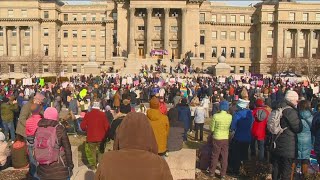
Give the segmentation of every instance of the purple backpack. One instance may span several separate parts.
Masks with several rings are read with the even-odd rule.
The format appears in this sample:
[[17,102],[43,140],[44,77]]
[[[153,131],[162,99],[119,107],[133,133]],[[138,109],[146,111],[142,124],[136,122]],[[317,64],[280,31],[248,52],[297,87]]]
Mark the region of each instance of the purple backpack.
[[36,133],[35,132],[34,152],[35,160],[41,165],[48,165],[50,164],[58,161],[60,156],[60,148],[57,137],[56,130],[56,129],[58,125],[54,127],[48,126],[50,127],[38,127]]

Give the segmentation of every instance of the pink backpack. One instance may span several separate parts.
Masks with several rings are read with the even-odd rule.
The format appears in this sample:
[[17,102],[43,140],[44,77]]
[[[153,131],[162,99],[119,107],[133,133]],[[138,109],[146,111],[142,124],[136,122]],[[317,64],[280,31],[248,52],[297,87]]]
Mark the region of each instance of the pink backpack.
[[34,152],[35,158],[37,162],[41,165],[48,165],[50,164],[58,161],[60,156],[60,149],[61,149],[59,145],[57,136],[56,131],[58,125],[54,127],[48,126],[50,127],[38,127],[36,133],[35,132]]

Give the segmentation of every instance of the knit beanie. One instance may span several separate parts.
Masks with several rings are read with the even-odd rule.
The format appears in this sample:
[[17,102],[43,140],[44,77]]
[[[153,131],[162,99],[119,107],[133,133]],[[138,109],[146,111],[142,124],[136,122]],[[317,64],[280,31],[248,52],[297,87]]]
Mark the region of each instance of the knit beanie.
[[35,97],[34,95],[34,100],[35,100],[39,102],[44,102],[42,101],[46,98],[40,93],[36,93]]
[[237,106],[241,109],[247,108],[248,104],[249,106],[250,101],[243,99],[240,98],[237,102]]
[[248,91],[244,88],[243,87],[241,94],[241,99],[248,100],[249,98]]
[[221,111],[228,111],[229,109],[229,103],[228,102],[224,100],[225,101],[222,101],[220,102],[220,106],[219,107]]
[[41,109],[41,106],[37,104],[31,104],[30,109],[32,114],[39,114]]
[[289,89],[285,95],[285,99],[290,102],[294,101],[298,101],[299,99],[299,95],[294,91],[290,90]]
[[58,111],[54,108],[52,107],[50,107],[46,109],[44,113],[44,118],[50,120],[58,121],[59,117]]
[[256,106],[259,107],[263,107],[264,105],[264,101],[261,99],[257,99],[256,102]]
[[157,97],[153,97],[150,101],[150,108],[153,109],[159,109],[160,105],[159,101]]

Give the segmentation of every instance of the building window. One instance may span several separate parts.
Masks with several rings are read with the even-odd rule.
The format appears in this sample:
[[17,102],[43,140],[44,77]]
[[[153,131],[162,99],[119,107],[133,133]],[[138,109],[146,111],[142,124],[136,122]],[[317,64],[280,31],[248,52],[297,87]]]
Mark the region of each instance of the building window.
[[8,65],[9,67],[9,72],[12,73],[14,72],[14,64],[10,64]]
[[240,40],[245,40],[245,32],[240,32]]
[[11,56],[17,56],[17,46],[16,45],[12,45],[11,48]]
[[205,13],[200,13],[200,22],[204,22],[205,20]]
[[245,67],[244,66],[240,66],[239,71],[239,73],[244,73],[245,71]]
[[230,71],[230,73],[235,73],[235,66],[231,66]]
[[235,15],[231,15],[231,23],[236,23],[236,16]]
[[96,21],[96,14],[91,14],[91,19],[92,21]]
[[292,47],[287,47],[286,50],[286,57],[288,58],[292,58]]
[[27,73],[28,71],[27,64],[21,64],[21,69],[22,73]]
[[[312,58],[317,58],[317,49],[316,48],[312,48]],[[0,52],[1,53],[1,49]],[[1,55],[2,54],[0,54],[0,55]]]
[[309,14],[307,13],[303,13],[303,21],[308,21]]
[[144,31],[145,30],[145,26],[138,26],[138,30],[140,31]]
[[64,14],[64,21],[68,21],[68,14]]
[[267,47],[267,58],[272,58],[273,56],[273,47]]
[[202,35],[200,37],[200,45],[204,45],[205,43],[205,37],[206,36]]
[[72,17],[73,21],[77,21],[77,14],[73,14]]
[[17,31],[18,30],[14,29],[12,31],[12,36],[16,36],[17,35]]
[[233,58],[235,58],[236,48],[235,47],[231,47],[230,57]]
[[105,55],[105,47],[106,46],[102,45],[100,47],[100,57],[103,57],[104,59]]
[[0,28],[0,36],[3,36],[3,28]]
[[291,21],[295,21],[295,13],[294,12],[290,12],[289,15],[289,20]]
[[317,39],[316,40],[318,39],[320,33],[314,32],[313,33],[313,39]]
[[94,38],[96,37],[96,30],[91,30],[91,37]]
[[200,53],[200,58],[204,59],[205,55],[205,53]]
[[64,38],[68,38],[68,30],[63,30],[63,36]]
[[230,40],[236,40],[236,32],[235,31],[231,31],[230,34]]
[[43,35],[45,36],[49,36],[49,32],[48,28],[45,28],[43,29],[44,33]]
[[30,46],[27,44],[25,44],[24,47],[24,56],[26,56],[30,55]]
[[27,10],[21,10],[22,16],[22,17],[26,18],[27,16]]
[[86,14],[82,14],[82,21],[86,21],[87,19],[86,18]]
[[77,38],[77,30],[72,30],[73,38]]
[[212,15],[211,20],[213,22],[217,22],[217,15]]
[[305,39],[305,35],[307,35],[303,32],[299,32],[299,39]]
[[249,21],[250,23],[254,23],[254,20],[252,16],[249,16]]
[[113,20],[117,20],[117,12],[113,12],[112,15]]
[[86,46],[82,46],[81,51],[81,55],[82,57],[86,57]]
[[72,49],[72,53],[73,57],[77,57],[77,46],[73,46]]
[[49,71],[49,65],[47,64],[43,64],[43,73],[48,73]]
[[240,58],[245,58],[245,48],[244,47],[240,47]]
[[49,17],[49,11],[44,11],[44,19],[48,19]]
[[268,30],[268,38],[273,38],[273,30]]
[[160,26],[154,26],[155,31],[161,31],[162,29],[162,27]]
[[106,15],[102,13],[101,15],[100,13],[101,21],[105,21],[105,19]]
[[217,57],[217,47],[212,47],[212,57]]
[[87,31],[86,30],[82,30],[81,36],[83,37],[81,38],[86,38]]
[[227,32],[226,31],[222,31],[221,34],[221,40],[225,40],[227,36]]
[[100,30],[100,35],[101,37],[105,37],[105,30]]
[[26,29],[24,33],[25,34],[25,38],[26,37],[30,36],[30,29],[28,29],[30,28]]
[[245,15],[240,15],[240,23],[245,23]]
[[304,57],[304,47],[300,47],[298,51],[298,56],[300,57]]
[[274,21],[274,17],[273,13],[269,13],[268,16],[268,21],[270,22]]
[[316,16],[316,21],[320,21],[320,13],[317,13]]
[[221,47],[221,56],[227,57],[226,56],[227,51],[226,53],[226,47]]
[[90,48],[90,55],[92,56],[96,56],[96,49],[95,45],[92,45]]
[[68,57],[68,47],[69,46],[65,45],[63,47],[63,55],[64,57]]
[[212,39],[217,39],[217,31],[212,31]]
[[44,55],[47,56],[49,55],[49,45],[45,44],[44,46],[43,44],[44,51]]
[[[4,54],[4,46],[2,45],[0,45],[0,56],[3,56]],[[1,70],[1,69],[0,68],[0,70]]]
[[14,17],[13,10],[8,10],[8,16],[9,18],[13,18]]
[[73,73],[77,73],[77,66],[78,65],[74,64],[72,66],[72,71]]
[[225,23],[226,21],[226,15],[221,15],[221,17],[220,22],[221,22]]
[[174,32],[178,32],[178,26],[171,26],[171,31]]
[[294,33],[290,31],[287,31],[286,36],[287,36],[286,39],[292,40],[294,36]]
[[254,58],[254,48],[252,47],[250,47],[249,57],[252,59]]

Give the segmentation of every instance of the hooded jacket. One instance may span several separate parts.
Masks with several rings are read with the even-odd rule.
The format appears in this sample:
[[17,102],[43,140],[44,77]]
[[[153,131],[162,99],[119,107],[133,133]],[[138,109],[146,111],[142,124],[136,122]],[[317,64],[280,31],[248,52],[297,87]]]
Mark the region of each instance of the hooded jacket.
[[251,134],[252,132],[252,137],[257,140],[265,140],[266,134],[267,121],[270,113],[266,108],[262,107],[256,107],[252,112],[253,118],[254,116],[254,121],[252,127]]
[[172,107],[168,112],[168,116],[170,123],[170,130],[168,140],[168,144],[167,142],[169,152],[174,151],[178,151],[182,149],[183,145],[183,140],[184,126],[183,122],[179,121],[178,118],[178,108],[176,107]]
[[149,180],[172,180],[173,178],[167,163],[162,157],[158,156],[158,148],[154,133],[146,116],[142,113],[130,112],[123,120],[123,121],[117,130],[117,134],[112,151],[105,153],[99,165],[95,176],[95,180],[140,180],[144,179]]
[[147,112],[147,117],[149,118],[151,126],[153,130],[158,146],[158,151],[159,153],[163,153],[166,152],[167,148],[167,141],[169,133],[169,121],[167,116],[162,114],[159,109],[149,109]]
[[17,104],[2,103],[1,106],[1,118],[3,122],[13,122],[14,116],[14,112],[18,110],[18,104],[16,103]]
[[297,135],[298,139],[298,159],[308,159],[310,158],[310,154],[312,147],[312,142],[311,138],[312,138],[311,134],[311,130],[310,130],[312,122],[313,117],[310,111],[308,110],[304,110],[306,111],[300,111],[299,114],[301,118],[302,124],[303,127],[302,132]]

